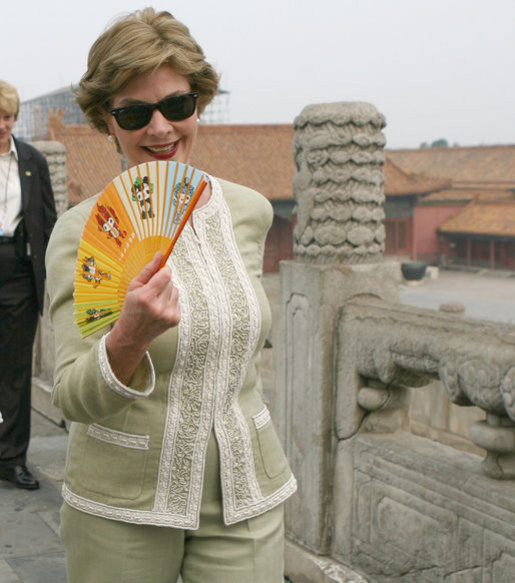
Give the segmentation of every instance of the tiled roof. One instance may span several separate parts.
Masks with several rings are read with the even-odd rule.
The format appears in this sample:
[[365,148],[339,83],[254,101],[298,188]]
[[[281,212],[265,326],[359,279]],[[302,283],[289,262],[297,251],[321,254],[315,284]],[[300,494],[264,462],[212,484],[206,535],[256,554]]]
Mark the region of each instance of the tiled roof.
[[[201,125],[191,160],[191,164],[211,174],[238,183],[246,185],[261,192],[271,200],[293,200],[292,180],[295,170],[292,151],[292,145],[294,130],[292,125]],[[448,187],[451,182],[447,179],[435,179],[404,172],[387,157],[384,168],[386,181],[385,190],[387,195],[422,194]]]
[[191,164],[212,175],[253,188],[272,200],[288,200],[293,198],[292,187],[294,168],[292,145],[294,130],[292,125],[200,125],[196,142],[192,155]]
[[499,145],[493,146],[423,148],[408,150],[387,150],[387,154],[402,170],[436,178],[451,178],[455,188],[479,188],[488,187],[509,188],[515,186],[515,145]]
[[384,167],[385,179],[385,194],[391,196],[413,194],[426,194],[434,191],[441,190],[450,186],[451,182],[449,179],[445,179],[429,178],[425,176],[409,173],[402,170],[386,155],[386,162]]
[[[200,125],[197,141],[192,155],[191,164],[213,175],[254,188],[273,201],[293,199],[292,183],[295,170],[292,152],[293,126],[288,124],[271,125]],[[106,137],[85,125],[63,125],[60,113],[49,117],[49,137],[61,142],[66,146],[70,199],[72,204],[99,191],[122,170],[121,160],[114,145],[107,141]],[[473,150],[477,154],[480,150],[487,154],[490,150],[483,148],[429,148],[418,150],[403,150],[387,151],[385,166],[385,193],[391,196],[431,193],[422,200],[429,202],[456,200],[469,201],[475,196],[450,187],[450,179],[426,172],[416,173],[415,169],[408,171],[397,162],[398,157],[430,160],[435,155],[437,160],[447,153],[462,150]],[[504,189],[498,193],[503,198],[509,198],[510,192]],[[511,147],[498,147],[505,150]],[[515,145],[512,149],[515,156]]]
[[113,143],[109,142],[106,136],[86,125],[62,124],[62,114],[58,111],[57,115],[50,112],[48,126],[50,139],[60,142],[65,146],[67,155],[66,164],[67,163],[69,203],[72,205],[99,192],[116,176],[122,172],[121,158]]
[[466,206],[459,214],[449,219],[439,227],[439,231],[443,233],[452,234],[462,234],[492,236],[502,236],[515,237],[515,203],[502,203],[475,201]]
[[515,190],[501,189],[463,189],[451,188],[432,193],[420,199],[418,203],[422,204],[439,203],[443,202],[452,203],[456,202],[467,203],[473,200],[477,200],[493,202],[515,202]]

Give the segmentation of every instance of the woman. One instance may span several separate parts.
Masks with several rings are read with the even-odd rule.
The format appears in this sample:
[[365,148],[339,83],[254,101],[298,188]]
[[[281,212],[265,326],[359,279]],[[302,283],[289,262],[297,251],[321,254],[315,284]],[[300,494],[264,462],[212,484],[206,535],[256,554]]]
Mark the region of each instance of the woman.
[[[71,423],[65,481],[61,534],[66,549],[69,582],[174,583],[180,573],[185,583],[281,582],[282,573],[283,505],[296,486],[262,399],[258,357],[270,324],[270,312],[260,280],[264,240],[273,215],[266,199],[250,189],[213,178],[204,193],[165,267],[159,270],[160,254],[130,283],[120,317],[111,329],[82,339],[73,317],[74,274],[79,241],[96,196],[68,211],[56,224],[47,255],[51,317],[55,328],[56,358],[54,401]],[[113,138],[131,166],[154,160],[188,162],[197,134],[198,116],[216,93],[218,78],[187,29],[168,13],[146,9],[118,20],[93,45],[77,99],[92,125]]]

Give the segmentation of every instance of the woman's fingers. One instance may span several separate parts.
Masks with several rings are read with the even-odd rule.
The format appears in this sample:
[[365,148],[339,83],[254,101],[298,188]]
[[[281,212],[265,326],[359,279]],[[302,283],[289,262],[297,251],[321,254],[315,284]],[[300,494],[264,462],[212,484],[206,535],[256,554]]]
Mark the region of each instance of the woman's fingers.
[[143,285],[147,284],[150,280],[159,270],[160,266],[163,256],[162,252],[158,251],[155,254],[151,262],[144,266],[140,273],[131,281],[136,284]]
[[178,289],[173,285],[170,268],[166,265],[160,269],[162,253],[156,253],[154,257],[129,284],[124,303],[120,316],[109,335],[107,348],[111,365],[117,377],[124,382],[129,379],[134,370],[133,364],[139,362],[155,338],[167,330],[178,325],[180,321],[180,306]]
[[160,264],[162,260],[162,253],[158,252],[154,257],[131,282],[128,288],[121,316],[123,325],[137,330],[141,334],[157,335],[169,327],[175,326],[179,323],[180,317],[179,295],[177,288],[173,285],[170,266],[166,265],[160,269]]

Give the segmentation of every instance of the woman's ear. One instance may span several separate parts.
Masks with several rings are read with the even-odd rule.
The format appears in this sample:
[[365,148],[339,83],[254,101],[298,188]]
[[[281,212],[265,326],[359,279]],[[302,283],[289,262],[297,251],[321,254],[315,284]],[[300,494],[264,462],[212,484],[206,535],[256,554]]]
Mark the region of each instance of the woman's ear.
[[113,117],[105,107],[101,106],[98,109],[99,114],[101,115],[106,126],[107,132],[110,135],[114,134],[114,130]]
[[108,133],[108,134],[113,135],[114,135],[114,125],[113,116],[107,112],[105,110],[104,115],[104,120],[107,127]]

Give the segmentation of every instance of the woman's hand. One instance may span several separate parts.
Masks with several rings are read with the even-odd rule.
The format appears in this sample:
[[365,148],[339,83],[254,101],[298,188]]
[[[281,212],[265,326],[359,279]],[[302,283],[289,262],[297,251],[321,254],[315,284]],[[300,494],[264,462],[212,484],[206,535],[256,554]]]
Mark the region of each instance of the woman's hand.
[[177,326],[180,320],[180,306],[177,288],[172,284],[171,271],[168,266],[160,267],[163,256],[158,251],[154,257],[129,284],[124,303],[120,316],[106,339],[106,347],[111,367],[118,380],[127,385],[134,372],[154,339],[168,329]]

